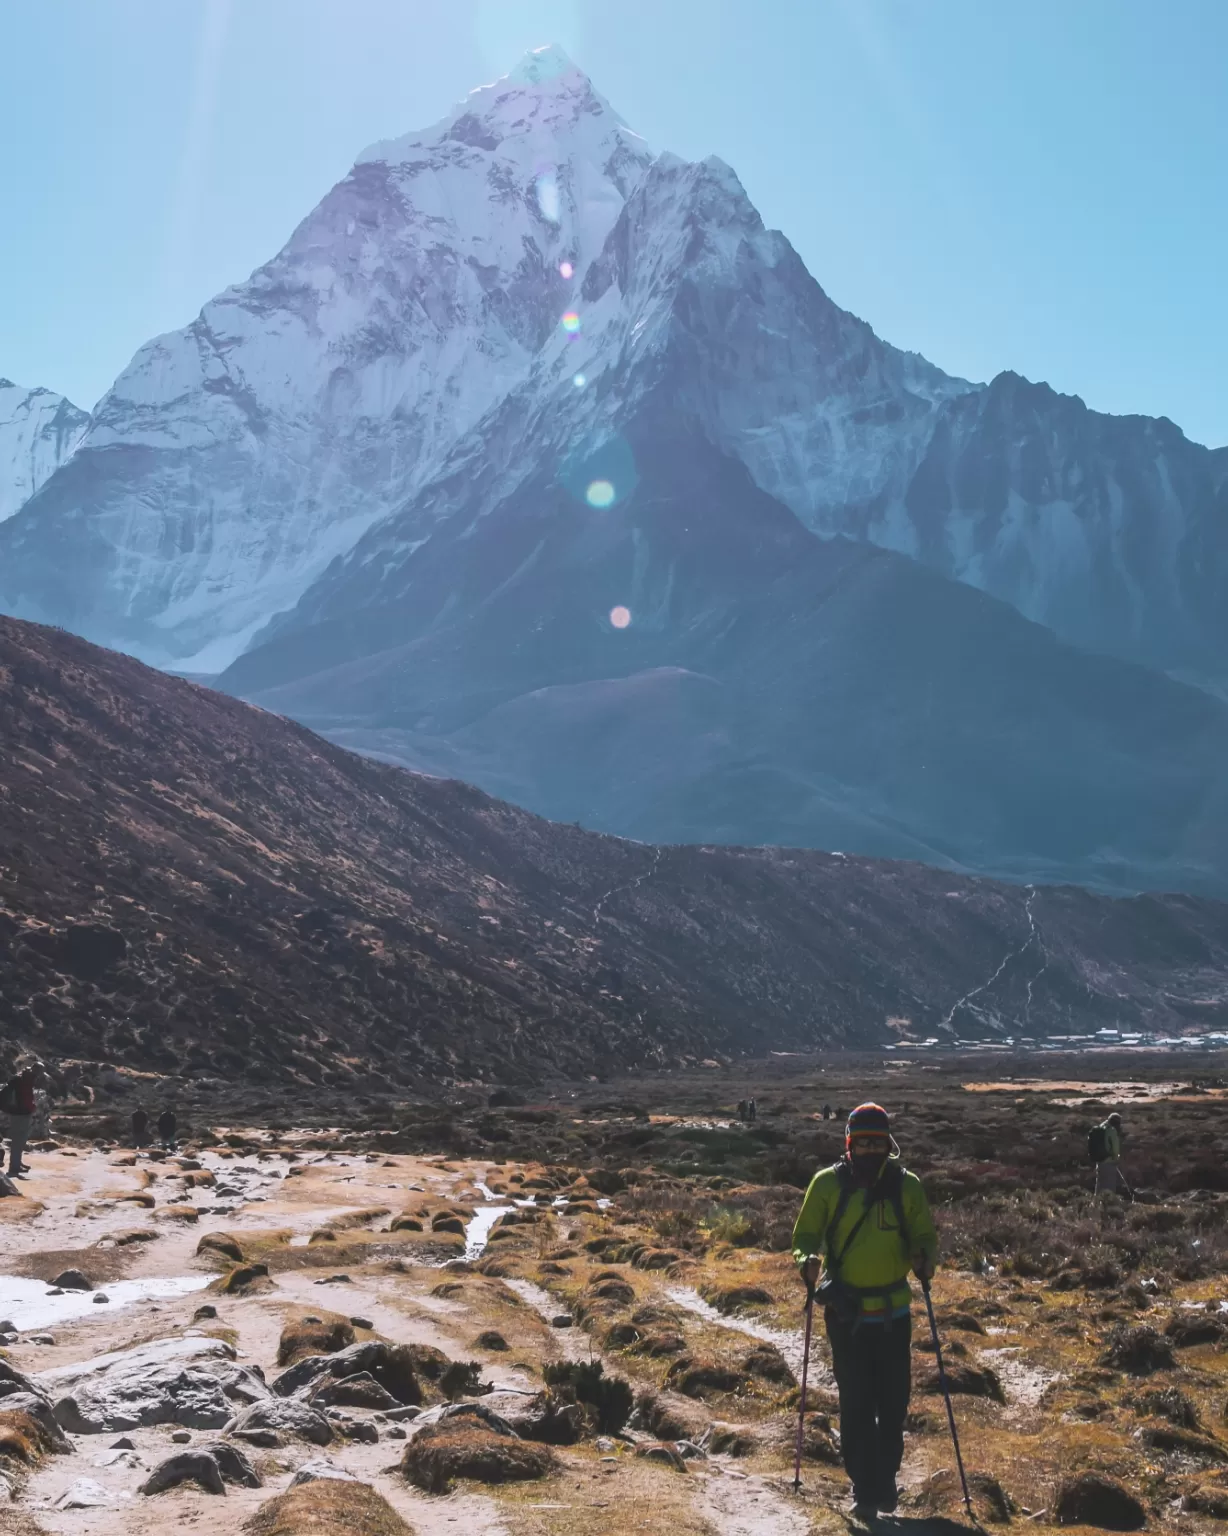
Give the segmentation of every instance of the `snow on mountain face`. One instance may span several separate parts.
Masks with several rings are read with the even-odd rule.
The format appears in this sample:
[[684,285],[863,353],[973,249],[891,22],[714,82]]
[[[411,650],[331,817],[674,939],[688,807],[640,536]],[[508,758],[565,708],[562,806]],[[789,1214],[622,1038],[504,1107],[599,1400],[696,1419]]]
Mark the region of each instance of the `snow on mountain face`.
[[42,388],[26,389],[0,377],[0,523],[13,516],[73,452],[88,421],[88,416],[64,397]]
[[415,492],[456,441],[522,378],[566,305],[570,273],[598,254],[626,196],[652,159],[648,150],[557,50],[543,50],[427,132],[373,146],[302,224],[276,259],[210,303],[191,326],[146,344],[100,404],[69,474],[52,480],[10,530],[0,558],[0,605],[22,616],[57,620],[157,663],[206,672],[226,665],[273,613],[290,606],[319,573],[375,520]]
[[[745,463],[756,482],[820,533],[837,533],[848,506],[902,493],[924,452],[942,403],[976,388],[882,342],[868,325],[837,307],[816,283],[782,234],[766,229],[733,171],[715,157],[693,165],[667,153],[657,157],[626,201],[597,259],[577,278],[569,301],[575,322],[554,327],[526,379],[460,441],[437,475],[401,512],[378,523],[256,642],[360,611],[373,603],[399,601],[407,561],[450,516],[485,517],[535,475],[554,473],[620,432],[652,391],[662,388],[683,420],[698,427],[710,443]],[[313,658],[306,649],[291,664],[306,668]]]

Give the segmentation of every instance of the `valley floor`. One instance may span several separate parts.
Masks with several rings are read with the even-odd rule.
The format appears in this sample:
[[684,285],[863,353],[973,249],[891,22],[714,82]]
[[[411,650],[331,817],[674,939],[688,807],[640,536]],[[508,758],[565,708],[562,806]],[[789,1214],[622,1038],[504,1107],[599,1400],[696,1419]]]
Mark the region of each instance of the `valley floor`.
[[[52,1401],[88,1399],[72,1369],[116,1351],[219,1349],[269,1381],[330,1330],[332,1350],[381,1340],[418,1349],[420,1402],[382,1410],[300,1392],[326,1414],[330,1443],[320,1447],[284,1430],[255,1438],[172,1422],[119,1427],[122,1393],[94,1408],[109,1427],[68,1435],[68,1450],[18,1455],[0,1399],[0,1463],[15,1491],[0,1531],[76,1536],[232,1535],[266,1506],[255,1531],[324,1528],[269,1526],[267,1509],[305,1464],[325,1462],[376,1490],[412,1532],[534,1536],[669,1531],[679,1536],[798,1536],[846,1529],[847,1485],[838,1464],[838,1418],[822,1330],[811,1366],[802,1493],[791,1491],[802,1296],[783,1245],[801,1193],[730,1112],[726,1084],[695,1077],[577,1094],[574,1105],[481,1111],[506,1121],[508,1149],[501,1157],[395,1150],[393,1133],[219,1128],[170,1156],[58,1137],[33,1151],[21,1198],[0,1199],[0,1312],[12,1326],[0,1362],[0,1391],[25,1378]],[[1038,1080],[1035,1061],[979,1079],[957,1071],[787,1071],[754,1082],[762,1126],[818,1165],[836,1128],[813,1115],[825,1098],[888,1100],[934,1198],[947,1258],[934,1286],[979,1519],[1056,1526],[1060,1486],[1082,1472],[1098,1472],[1136,1497],[1148,1526],[1209,1532],[1228,1516],[1223,1195],[1213,1188],[1158,1189],[1136,1176],[1136,1204],[1091,1202],[1086,1171],[1053,1149],[1108,1102],[1126,1102],[1138,1166],[1192,1130],[1222,1162],[1218,1084],[1182,1077],[1173,1067],[1127,1075],[1085,1060]],[[400,1467],[406,1448],[448,1401],[492,1404],[501,1416],[538,1404],[550,1365],[596,1361],[633,1389],[633,1413],[602,1426],[595,1403],[574,1443],[552,1445],[544,1477],[492,1485],[461,1476],[448,1492],[425,1492]],[[914,1385],[899,1516],[880,1527],[919,1536],[963,1515],[920,1299],[914,1314]],[[229,1439],[251,1459],[263,1486],[226,1485],[224,1498],[189,1483],[155,1495],[137,1492],[151,1470],[172,1454]],[[547,1121],[589,1138],[591,1162],[534,1158],[529,1142],[547,1140]],[[329,1522],[334,1535],[391,1536],[402,1528],[343,1511]],[[95,1289],[52,1294],[51,1280],[80,1269]],[[620,1168],[602,1137],[631,1134]]]

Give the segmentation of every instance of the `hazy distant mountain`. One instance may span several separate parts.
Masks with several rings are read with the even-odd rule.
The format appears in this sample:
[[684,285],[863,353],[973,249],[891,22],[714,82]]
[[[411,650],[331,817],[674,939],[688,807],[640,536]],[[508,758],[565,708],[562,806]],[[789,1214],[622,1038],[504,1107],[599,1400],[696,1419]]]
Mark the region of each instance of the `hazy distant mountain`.
[[0,522],[9,519],[54,473],[74,451],[89,417],[64,397],[43,388],[26,389],[0,377]]

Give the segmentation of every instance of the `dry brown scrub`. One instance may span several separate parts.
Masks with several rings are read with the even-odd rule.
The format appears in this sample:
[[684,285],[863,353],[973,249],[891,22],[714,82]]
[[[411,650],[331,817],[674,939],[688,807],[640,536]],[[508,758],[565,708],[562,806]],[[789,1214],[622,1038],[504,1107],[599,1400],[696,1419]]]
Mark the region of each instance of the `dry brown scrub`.
[[365,1484],[334,1479],[317,1479],[293,1488],[265,1503],[243,1527],[246,1536],[306,1536],[317,1531],[332,1536],[413,1536],[413,1530],[373,1488]]

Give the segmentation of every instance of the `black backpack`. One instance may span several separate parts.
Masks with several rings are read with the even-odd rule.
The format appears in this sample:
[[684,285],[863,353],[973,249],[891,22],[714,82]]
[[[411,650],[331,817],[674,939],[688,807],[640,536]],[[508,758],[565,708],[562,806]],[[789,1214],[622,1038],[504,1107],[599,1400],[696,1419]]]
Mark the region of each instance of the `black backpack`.
[[19,1112],[19,1092],[16,1079],[11,1079],[0,1088],[0,1113],[12,1115]]
[[1109,1156],[1108,1132],[1105,1124],[1098,1124],[1089,1132],[1087,1144],[1089,1160],[1095,1165],[1106,1160]]

